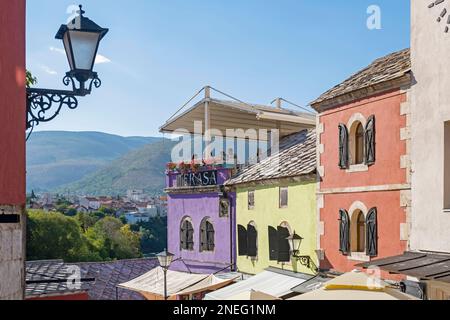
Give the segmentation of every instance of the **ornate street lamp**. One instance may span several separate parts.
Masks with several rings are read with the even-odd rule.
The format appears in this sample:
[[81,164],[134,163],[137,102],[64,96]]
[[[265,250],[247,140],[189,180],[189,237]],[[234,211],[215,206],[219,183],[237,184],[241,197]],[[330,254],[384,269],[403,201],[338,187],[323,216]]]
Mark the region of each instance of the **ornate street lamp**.
[[166,248],[164,251],[156,255],[158,259],[160,265],[164,272],[164,300],[167,300],[167,272],[174,258],[174,254],[168,252]]
[[27,117],[26,126],[27,130],[31,129],[30,134],[34,128],[42,122],[48,122],[56,118],[64,105],[71,109],[76,109],[78,106],[77,96],[83,97],[90,94],[94,86],[98,89],[101,85],[101,81],[96,73],[93,69],[100,42],[108,32],[109,30],[101,27],[85,16],[81,4],[75,18],[66,25],[62,25],[56,35],[56,39],[62,40],[70,67],[70,70],[63,79],[64,85],[72,87],[72,90],[62,90],[27,88]]
[[300,255],[300,248],[301,244],[304,239],[300,236],[294,231],[293,235],[292,233],[288,238],[286,238],[289,242],[290,247],[292,255],[292,257],[300,262],[300,264],[308,268],[309,269],[313,269],[316,273],[318,270],[310,256],[308,256]]

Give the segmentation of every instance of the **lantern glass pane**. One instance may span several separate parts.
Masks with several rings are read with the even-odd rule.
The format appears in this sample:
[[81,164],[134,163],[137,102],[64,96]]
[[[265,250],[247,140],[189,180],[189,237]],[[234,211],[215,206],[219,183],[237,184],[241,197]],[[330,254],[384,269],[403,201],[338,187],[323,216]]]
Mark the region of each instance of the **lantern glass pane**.
[[99,33],[87,32],[73,31],[69,31],[73,52],[75,69],[82,70],[92,70],[95,59],[95,57],[100,35]]
[[70,45],[69,34],[67,31],[64,36],[63,41],[65,49],[66,54],[68,59],[69,65],[71,70],[75,70],[73,69],[75,68],[72,56],[72,53]]

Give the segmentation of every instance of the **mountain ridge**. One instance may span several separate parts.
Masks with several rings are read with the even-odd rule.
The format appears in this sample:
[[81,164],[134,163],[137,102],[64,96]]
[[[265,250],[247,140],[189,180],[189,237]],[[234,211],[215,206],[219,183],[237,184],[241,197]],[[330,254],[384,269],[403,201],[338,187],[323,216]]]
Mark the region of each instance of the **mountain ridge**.
[[142,137],[138,136],[124,137],[117,135],[92,131],[72,132],[74,131],[38,131],[33,134],[27,144],[27,191],[45,192],[54,190],[82,179],[88,175],[92,174],[116,160],[131,152],[139,149],[145,146],[162,141],[162,138],[156,137]]

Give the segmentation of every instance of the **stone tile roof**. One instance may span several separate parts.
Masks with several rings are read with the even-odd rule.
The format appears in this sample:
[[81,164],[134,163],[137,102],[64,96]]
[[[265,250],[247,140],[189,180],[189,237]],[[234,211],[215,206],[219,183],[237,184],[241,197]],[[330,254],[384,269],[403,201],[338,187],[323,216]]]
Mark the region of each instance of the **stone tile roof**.
[[314,174],[316,171],[316,137],[315,130],[305,130],[288,136],[280,140],[279,153],[265,159],[258,163],[245,168],[239,173],[231,179],[226,182],[225,185],[235,185],[267,180],[292,177],[296,177],[309,174]]
[[[126,282],[136,278],[148,272],[158,266],[158,261],[154,258],[145,258],[143,259],[123,260],[110,262],[86,263],[65,263],[61,260],[37,261],[27,262],[26,267],[26,298],[34,298],[44,296],[57,296],[84,292],[88,292],[90,300],[116,300],[118,295],[118,300],[145,300],[141,294],[119,288],[116,295],[116,285]],[[71,266],[78,266],[81,270],[82,285],[80,290],[75,290],[69,289],[66,281],[71,274],[68,268]]]
[[[116,286],[121,283],[127,282],[136,278],[148,272],[158,266],[158,260],[154,258],[145,258],[143,259],[123,260],[110,262],[92,263],[80,263],[76,264],[81,268],[83,274],[87,277],[96,279],[96,281],[89,284],[88,291],[90,300],[116,300]],[[118,296],[118,300],[146,300],[138,293],[118,288],[117,292]]]
[[69,271],[69,265],[64,263],[62,260],[51,260],[47,261],[32,261],[26,263],[26,299],[47,296],[58,296],[86,292],[88,288],[88,283],[82,281],[82,285],[80,289],[75,289],[69,288],[67,280],[71,274]]
[[346,94],[378,84],[399,78],[411,71],[410,49],[409,48],[388,55],[378,59],[364,69],[358,72],[343,82],[324,93],[314,101],[309,104],[312,106],[340,96]]

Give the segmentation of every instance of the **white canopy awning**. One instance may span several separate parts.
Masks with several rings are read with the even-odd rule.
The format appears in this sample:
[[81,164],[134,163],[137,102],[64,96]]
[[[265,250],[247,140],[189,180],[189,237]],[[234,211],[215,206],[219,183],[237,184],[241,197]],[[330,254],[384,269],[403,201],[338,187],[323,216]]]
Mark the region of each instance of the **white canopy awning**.
[[225,300],[245,294],[252,291],[257,291],[277,298],[281,298],[292,293],[291,289],[299,285],[308,280],[308,276],[301,277],[291,276],[286,273],[280,273],[267,270],[246,280],[238,282],[223,289],[207,294],[204,300]]
[[[267,106],[247,104],[242,102],[238,102],[209,98],[205,98],[190,108],[178,115],[168,120],[159,130],[163,133],[173,133],[180,134],[179,130],[181,129],[192,134],[196,133],[194,125],[195,122],[201,122],[203,135],[207,128],[220,130],[225,136],[227,129],[236,130],[256,130],[257,132],[262,129],[270,130],[275,129],[279,129],[281,137],[307,129],[311,129],[315,127],[316,123],[315,115],[306,113],[295,112],[289,109],[277,108]],[[258,137],[260,141],[264,137]]]
[[[211,290],[215,290],[231,283],[235,280],[233,279],[219,279],[213,275],[201,274],[192,274],[168,270],[167,273],[167,296],[171,297],[183,295],[189,295]],[[157,267],[149,272],[131,281],[118,285],[118,287],[140,293],[148,299],[163,298],[164,296],[164,272],[161,267]]]

